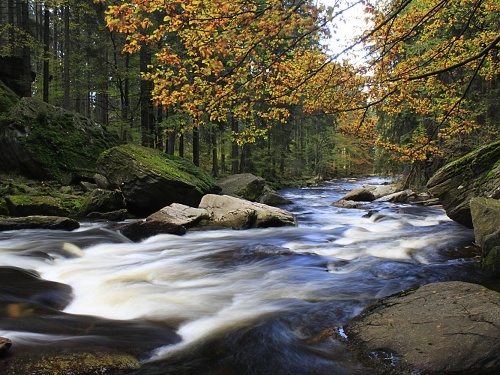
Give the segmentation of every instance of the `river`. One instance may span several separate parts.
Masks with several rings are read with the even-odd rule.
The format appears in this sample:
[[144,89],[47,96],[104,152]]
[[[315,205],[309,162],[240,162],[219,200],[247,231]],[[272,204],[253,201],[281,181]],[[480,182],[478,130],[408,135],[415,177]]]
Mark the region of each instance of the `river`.
[[[0,273],[4,274],[0,291],[1,308],[8,312],[0,320],[0,336],[9,337],[15,344],[12,350],[63,342],[70,347],[105,347],[116,348],[136,346],[143,362],[141,369],[128,373],[145,375],[162,374],[367,374],[371,373],[346,353],[344,346],[328,334],[333,327],[341,327],[376,299],[427,283],[448,280],[472,280],[478,276],[478,253],[473,245],[473,232],[448,219],[442,208],[411,205],[373,202],[359,209],[336,208],[330,205],[351,189],[366,183],[381,184],[384,178],[334,181],[318,186],[282,190],[281,194],[295,203],[284,207],[297,215],[298,227],[244,230],[192,231],[183,236],[159,235],[138,243],[132,243],[107,224],[83,223],[81,228],[73,232],[30,230],[0,232]],[[9,271],[30,270],[29,282],[16,274],[13,285],[9,285]],[[33,275],[55,283],[32,282]],[[64,313],[57,312],[57,305],[64,309]]]

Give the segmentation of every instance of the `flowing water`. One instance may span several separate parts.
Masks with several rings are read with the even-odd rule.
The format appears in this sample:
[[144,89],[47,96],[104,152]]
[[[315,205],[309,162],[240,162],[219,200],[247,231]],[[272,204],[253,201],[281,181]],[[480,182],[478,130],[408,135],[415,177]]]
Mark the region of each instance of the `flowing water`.
[[[95,346],[119,348],[131,342],[142,350],[143,366],[135,374],[370,374],[346,353],[343,345],[327,334],[334,327],[341,327],[376,299],[427,283],[446,280],[470,280],[477,276],[478,260],[472,242],[474,233],[448,219],[442,208],[374,202],[359,209],[341,209],[330,205],[351,189],[364,183],[383,183],[382,179],[331,182],[317,187],[287,189],[280,193],[295,203],[284,207],[297,215],[298,227],[244,230],[192,231],[183,236],[159,235],[134,244],[104,224],[85,223],[75,232],[32,230],[0,232],[0,271],[3,275],[0,296],[9,317],[0,321],[0,336],[8,337],[18,344],[47,346],[55,342],[66,342],[71,346]],[[31,271],[25,275],[33,283],[33,291],[21,281],[9,288],[5,281],[8,271],[18,270],[9,266]],[[45,307],[38,313],[24,313],[26,304]],[[59,305],[64,307],[64,314],[56,311]]]

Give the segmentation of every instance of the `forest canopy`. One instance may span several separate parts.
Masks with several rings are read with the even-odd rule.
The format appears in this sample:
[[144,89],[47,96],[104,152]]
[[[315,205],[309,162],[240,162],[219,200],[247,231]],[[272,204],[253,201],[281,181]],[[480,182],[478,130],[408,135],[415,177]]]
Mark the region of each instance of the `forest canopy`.
[[[31,87],[33,96],[84,114],[113,129],[122,140],[162,149],[168,153],[188,157],[217,176],[221,173],[253,172],[267,178],[311,176],[326,178],[361,173],[405,173],[413,179],[423,181],[444,162],[460,156],[478,146],[498,138],[500,6],[497,0],[431,0],[329,1],[329,7],[310,0],[146,0],[114,1],[57,0],[41,2],[30,0],[10,0],[0,5],[0,57],[23,56],[37,76]],[[340,53],[329,49],[340,29],[352,27],[344,16],[355,6],[367,21],[365,31],[345,44]],[[355,61],[349,53],[355,50],[358,57]]]

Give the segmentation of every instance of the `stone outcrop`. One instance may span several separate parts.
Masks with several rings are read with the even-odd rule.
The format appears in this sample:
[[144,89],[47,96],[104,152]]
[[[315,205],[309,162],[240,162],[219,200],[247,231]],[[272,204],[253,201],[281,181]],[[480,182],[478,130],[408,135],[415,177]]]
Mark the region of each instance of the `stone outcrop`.
[[216,226],[239,229],[291,226],[296,225],[296,221],[294,215],[287,211],[282,209],[226,195],[222,195],[206,194],[201,201],[199,207],[208,211],[210,218],[209,224]]
[[132,145],[122,145],[110,149],[101,154],[97,163],[98,172],[106,178],[114,188],[119,189],[123,195],[127,209],[133,214],[147,216],[160,209],[173,203],[181,203],[189,206],[196,207],[204,194],[220,192],[220,188],[208,174],[184,159],[168,155],[158,150]]
[[71,218],[54,216],[42,216],[32,215],[34,216],[20,217],[0,217],[0,231],[7,230],[34,229],[68,230],[69,231],[79,228],[80,226],[79,222]]
[[438,198],[446,211],[447,215],[453,220],[470,228],[474,227],[473,225],[470,208],[470,202],[473,197],[484,197],[498,200],[500,197],[500,140],[472,152],[457,160],[444,166],[428,181],[427,188],[432,195]]
[[488,198],[478,197],[471,199],[470,204],[471,215],[474,228],[475,238],[476,244],[482,248],[483,268],[488,271],[500,277],[500,200],[490,199]]
[[265,186],[265,180],[250,173],[244,173],[240,174],[234,174],[217,181],[222,189],[221,193],[225,195],[235,196],[252,201],[256,201],[264,194]]
[[[117,144],[117,140],[113,137],[100,125],[79,114],[62,109],[32,98],[22,98],[2,114],[3,118],[0,124],[0,171],[21,173],[29,177],[44,180],[55,180],[66,184],[72,181],[76,181],[92,177],[96,170],[96,161],[100,153]],[[0,86],[0,97],[10,97],[3,92]]]
[[414,291],[395,297],[386,298],[369,309],[359,317],[344,327],[345,336],[348,346],[366,365],[374,368],[374,373],[417,374],[489,374],[500,373],[500,294],[479,285],[462,282],[445,282],[426,285]]

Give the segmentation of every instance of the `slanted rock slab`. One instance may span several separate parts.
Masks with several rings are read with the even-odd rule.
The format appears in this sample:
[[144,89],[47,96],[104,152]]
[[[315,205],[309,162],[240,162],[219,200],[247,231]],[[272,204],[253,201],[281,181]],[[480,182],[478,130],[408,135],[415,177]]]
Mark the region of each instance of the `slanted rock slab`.
[[181,225],[164,221],[151,220],[145,221],[139,220],[129,223],[125,224],[119,228],[119,229],[124,236],[135,242],[139,242],[147,238],[160,234],[165,234],[184,235],[186,232],[186,228]]
[[487,374],[500,373],[500,294],[480,285],[455,281],[429,284],[411,292],[395,297],[386,298],[344,327],[350,349],[354,351],[368,364],[377,369],[374,373],[391,373],[454,374]]
[[210,223],[216,226],[227,227],[237,229],[260,228],[286,226],[293,226],[297,224],[294,215],[286,210],[226,195],[207,194],[202,199],[200,203],[199,208],[207,210],[210,216]]
[[65,230],[71,231],[80,227],[79,221],[65,217],[53,216],[35,216],[19,217],[4,217],[0,218],[0,230],[9,230],[32,229],[42,229]]
[[177,203],[174,203],[169,206],[165,207],[158,211],[147,217],[146,221],[152,220],[168,222],[188,228],[192,227],[198,223],[203,220],[207,220],[211,217],[206,209],[196,208]]

